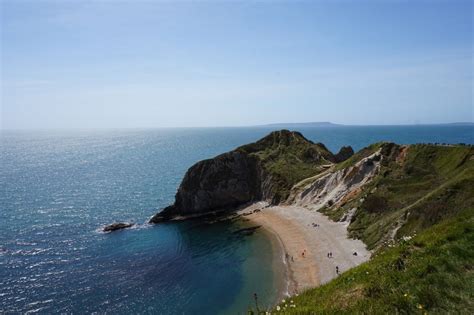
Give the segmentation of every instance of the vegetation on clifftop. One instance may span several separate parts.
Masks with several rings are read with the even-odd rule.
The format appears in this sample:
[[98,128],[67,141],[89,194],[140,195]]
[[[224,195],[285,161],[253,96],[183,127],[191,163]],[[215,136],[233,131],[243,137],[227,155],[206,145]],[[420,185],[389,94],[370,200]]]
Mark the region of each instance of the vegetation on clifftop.
[[474,148],[467,146],[453,146],[414,145],[400,148],[402,152],[397,158],[389,159],[382,166],[379,174],[364,190],[363,199],[349,227],[350,235],[361,239],[371,248],[381,244],[387,237],[387,233],[395,233],[393,237],[398,238],[418,232],[456,214],[465,209],[474,208],[474,159]]
[[237,151],[246,153],[259,159],[264,170],[271,179],[271,186],[268,194],[274,203],[276,203],[286,200],[293,185],[304,179],[317,174],[324,170],[324,165],[329,165],[335,162],[335,157],[322,143],[314,143],[307,139],[300,132],[291,132],[287,130],[271,132],[269,135],[254,143],[239,147]]

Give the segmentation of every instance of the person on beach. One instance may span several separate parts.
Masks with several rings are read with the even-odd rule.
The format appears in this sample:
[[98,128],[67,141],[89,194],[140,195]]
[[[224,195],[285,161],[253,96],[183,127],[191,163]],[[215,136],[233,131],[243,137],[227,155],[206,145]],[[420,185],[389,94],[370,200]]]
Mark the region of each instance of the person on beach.
[[336,266],[336,274],[339,274],[339,268],[340,267]]

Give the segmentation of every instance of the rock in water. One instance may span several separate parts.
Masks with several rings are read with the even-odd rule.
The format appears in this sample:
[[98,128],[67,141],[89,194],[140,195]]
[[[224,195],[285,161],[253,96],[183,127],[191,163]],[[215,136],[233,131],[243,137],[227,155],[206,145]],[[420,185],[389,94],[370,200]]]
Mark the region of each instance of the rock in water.
[[104,227],[103,230],[105,232],[110,232],[123,229],[132,227],[134,224],[135,223],[121,222],[116,222],[114,223],[113,223]]

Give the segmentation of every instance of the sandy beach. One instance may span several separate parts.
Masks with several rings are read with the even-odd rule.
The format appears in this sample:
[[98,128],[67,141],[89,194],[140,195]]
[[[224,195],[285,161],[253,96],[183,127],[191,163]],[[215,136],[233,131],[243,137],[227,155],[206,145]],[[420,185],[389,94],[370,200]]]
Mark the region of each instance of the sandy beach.
[[[255,208],[260,210],[261,204],[256,204],[240,211],[250,222],[260,225],[275,236],[282,248],[282,261],[285,265],[287,273],[287,288],[283,290],[286,295],[291,295],[301,292],[306,289],[318,286],[329,281],[337,276],[336,267],[339,267],[339,274],[366,261],[370,258],[370,253],[362,241],[347,238],[347,224],[343,222],[334,222],[319,212],[296,206],[276,206],[264,208],[259,211],[254,212]],[[327,256],[332,251],[332,257]]]

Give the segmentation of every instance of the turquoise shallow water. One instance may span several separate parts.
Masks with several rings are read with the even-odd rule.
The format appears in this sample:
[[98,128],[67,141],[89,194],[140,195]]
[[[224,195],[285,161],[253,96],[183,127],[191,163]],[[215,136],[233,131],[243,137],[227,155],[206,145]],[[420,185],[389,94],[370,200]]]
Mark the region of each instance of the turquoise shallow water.
[[[264,233],[258,232],[251,236],[244,236],[233,233],[240,227],[231,223],[208,224],[198,221],[150,226],[144,224],[157,210],[171,203],[175,192],[187,168],[197,161],[229,150],[239,145],[256,140],[269,132],[269,128],[210,128],[206,129],[176,129],[80,131],[6,131],[1,133],[0,196],[0,312],[82,312],[196,314],[243,313],[252,302],[252,293],[257,292],[263,305],[272,303],[277,293],[272,268],[272,248]],[[424,142],[473,143],[474,128],[467,126],[414,126],[410,127],[372,127],[304,128],[299,131],[312,140],[325,143],[331,150],[338,150],[340,146],[349,144],[358,149],[373,142],[385,140],[407,143]],[[138,228],[110,234],[97,233],[98,227],[116,220],[133,220],[139,224]]]

